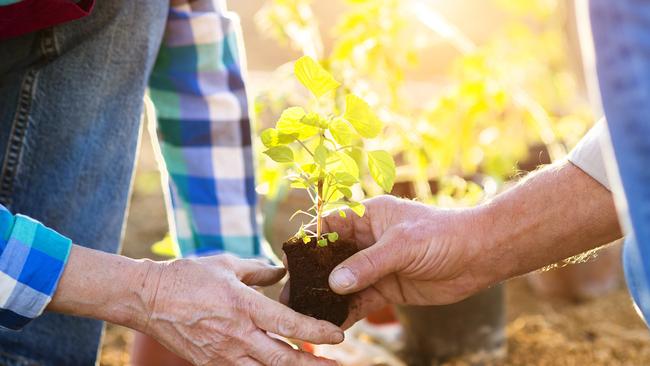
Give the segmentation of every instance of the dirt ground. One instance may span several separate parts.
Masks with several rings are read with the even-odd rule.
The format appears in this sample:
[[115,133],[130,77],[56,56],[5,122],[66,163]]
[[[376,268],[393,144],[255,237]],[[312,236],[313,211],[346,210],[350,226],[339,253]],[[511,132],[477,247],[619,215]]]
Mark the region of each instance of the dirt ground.
[[[559,301],[544,300],[534,296],[523,277],[506,283],[507,317],[508,357],[500,365],[650,365],[650,333],[637,316],[624,286],[596,300],[576,304]],[[149,250],[150,245],[161,238],[167,230],[158,174],[148,139],[145,135],[136,177],[123,251],[127,255],[134,257],[154,257]],[[127,365],[129,361],[128,354],[133,337],[129,329],[109,324],[103,343],[100,365],[111,366]],[[454,365],[464,365],[461,360]]]

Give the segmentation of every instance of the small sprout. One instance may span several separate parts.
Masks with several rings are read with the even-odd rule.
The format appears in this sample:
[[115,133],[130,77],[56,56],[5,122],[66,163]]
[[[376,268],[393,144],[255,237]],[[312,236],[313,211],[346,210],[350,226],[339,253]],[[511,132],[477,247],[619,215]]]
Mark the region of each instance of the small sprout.
[[306,233],[304,228],[305,227],[301,226],[297,234],[296,233],[296,237],[300,238],[304,238],[306,237]]
[[[383,150],[365,151],[362,144],[364,138],[373,138],[379,135],[383,127],[381,122],[372,109],[362,98],[349,93],[345,97],[345,107],[341,113],[338,108],[333,108],[328,115],[294,106],[283,111],[274,128],[264,130],[261,135],[262,142],[267,149],[264,153],[278,163],[288,164],[290,187],[307,191],[313,203],[312,207],[306,210],[298,210],[295,214],[303,214],[311,218],[310,222],[302,225],[296,236],[308,244],[313,238],[321,248],[339,239],[337,232],[322,233],[322,218],[328,210],[338,210],[340,217],[347,218],[343,208],[347,207],[359,216],[363,216],[366,206],[353,200],[352,187],[360,182],[360,162],[368,161],[367,169],[375,182],[386,192],[391,191],[395,178],[395,165],[391,155]],[[305,56],[296,61],[294,68],[295,77],[319,100],[326,96],[334,101],[334,92],[341,84],[334,77],[313,59]],[[320,108],[334,103],[322,104]]]

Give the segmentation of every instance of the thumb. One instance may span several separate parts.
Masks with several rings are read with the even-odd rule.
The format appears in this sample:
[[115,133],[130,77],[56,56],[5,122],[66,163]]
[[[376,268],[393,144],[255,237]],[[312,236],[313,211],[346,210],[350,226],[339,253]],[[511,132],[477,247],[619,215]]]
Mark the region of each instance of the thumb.
[[332,272],[329,277],[329,284],[332,290],[339,294],[347,294],[357,292],[366,288],[372,285],[387,275],[393,273],[401,268],[401,257],[395,251],[393,243],[383,237],[378,242],[371,246],[356,253],[337,266]]

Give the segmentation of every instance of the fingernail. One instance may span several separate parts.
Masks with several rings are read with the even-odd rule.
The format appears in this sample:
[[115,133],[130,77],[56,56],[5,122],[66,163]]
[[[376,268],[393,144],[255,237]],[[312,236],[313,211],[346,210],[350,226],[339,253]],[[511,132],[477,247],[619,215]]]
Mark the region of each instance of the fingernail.
[[335,270],[331,275],[331,280],[335,286],[341,289],[346,289],[352,287],[356,282],[356,278],[350,269],[346,267],[342,267]]

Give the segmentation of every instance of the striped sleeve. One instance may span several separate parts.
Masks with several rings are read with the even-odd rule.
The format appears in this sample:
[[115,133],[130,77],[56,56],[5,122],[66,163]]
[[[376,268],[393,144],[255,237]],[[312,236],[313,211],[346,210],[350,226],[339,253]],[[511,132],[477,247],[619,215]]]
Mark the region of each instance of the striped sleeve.
[[261,251],[256,216],[257,199],[255,189],[251,133],[246,92],[242,74],[242,65],[238,45],[239,22],[236,16],[210,0],[176,0],[171,3],[164,37],[150,81],[150,95],[155,106],[158,122],[158,135],[166,169],[170,179],[169,189],[173,220],[170,224],[178,245],[178,254],[184,256],[204,255],[227,252],[244,257],[258,257]]
[[2,236],[0,240],[0,327],[16,330],[21,329],[31,320],[39,316],[51,300],[68,258],[72,244],[71,240],[28,217],[20,215],[12,215],[7,209],[0,205],[0,232]]

